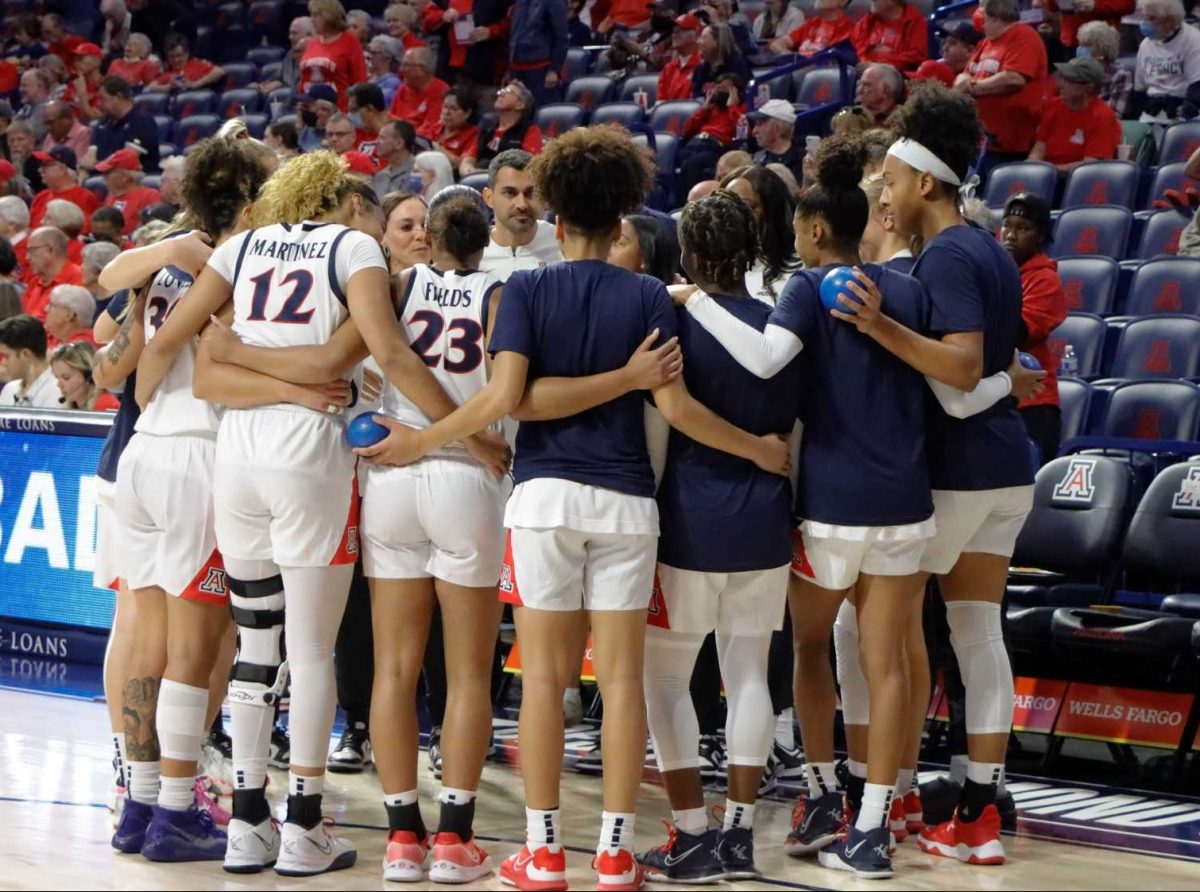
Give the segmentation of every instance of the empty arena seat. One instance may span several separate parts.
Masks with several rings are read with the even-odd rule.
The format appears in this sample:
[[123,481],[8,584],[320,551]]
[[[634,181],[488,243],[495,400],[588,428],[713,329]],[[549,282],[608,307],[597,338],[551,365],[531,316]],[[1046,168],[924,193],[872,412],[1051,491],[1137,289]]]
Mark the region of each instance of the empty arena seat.
[[1200,259],[1179,257],[1165,257],[1145,261],[1134,272],[1124,312],[1132,317],[1163,314],[1181,314],[1200,315]]
[[[279,0],[256,0],[249,5],[248,16],[248,24],[256,31],[270,38],[282,30],[283,20],[283,3]],[[281,47],[279,56],[265,61],[276,61],[282,58],[283,52]],[[257,64],[264,64],[258,58],[249,58]],[[272,47],[267,49],[276,49]]]
[[1176,315],[1172,316],[1154,316],[1131,320],[1121,332],[1109,373],[1113,378],[1132,379],[1169,378],[1192,378],[1200,376],[1200,319],[1191,316]]
[[221,119],[212,114],[200,114],[186,117],[177,122],[173,134],[173,140],[182,150],[200,141],[215,134],[221,123]]
[[572,103],[557,103],[543,106],[536,111],[534,120],[546,139],[552,139],[561,133],[584,124],[587,113],[582,106]]
[[1116,386],[1110,396],[1103,424],[1103,436],[1163,440],[1191,440],[1196,437],[1198,420],[1200,416],[1200,388],[1186,381],[1155,381],[1126,382]]
[[230,118],[249,113],[257,113],[262,107],[262,95],[258,90],[252,88],[230,89],[220,95],[215,113],[221,117]]
[[231,90],[246,86],[254,82],[258,76],[257,66],[253,62],[239,61],[224,63],[222,67],[226,73],[221,85],[223,90]]
[[592,54],[582,47],[572,47],[567,50],[563,72],[563,79],[568,82],[587,75],[592,65]]
[[1186,162],[1200,146],[1200,121],[1189,121],[1175,124],[1167,128],[1163,136],[1159,154],[1159,164],[1166,164],[1177,162]]
[[134,97],[134,108],[141,113],[152,115],[169,114],[171,96],[166,93],[143,92]]
[[154,117],[158,131],[158,138],[160,143],[169,141],[176,121],[168,115],[162,114],[156,114]]
[[282,62],[271,62],[260,65],[259,81],[263,83],[280,80],[282,72]]
[[1061,441],[1065,442],[1071,438],[1082,435],[1085,430],[1091,396],[1091,387],[1087,382],[1074,378],[1059,378],[1057,382],[1061,414]]
[[260,68],[260,78],[266,80],[267,71],[263,70],[267,66],[281,63],[286,51],[282,46],[262,46],[250,49],[247,54],[247,60]]
[[215,38],[215,48],[214,59],[224,66],[233,63],[242,63],[250,47],[261,40],[261,36],[252,35],[245,26],[236,25],[220,32]]
[[1138,164],[1125,161],[1095,161],[1082,164],[1072,170],[1066,180],[1061,206],[1064,210],[1087,206],[1116,205],[1132,209],[1135,202],[1140,174]]
[[1153,213],[1145,222],[1142,233],[1134,259],[1149,259],[1164,255],[1173,255],[1177,253],[1182,232],[1191,220],[1192,215],[1188,212],[1172,209],[1165,209]]
[[627,102],[637,102],[638,93],[644,91],[646,95],[644,104],[647,109],[652,108],[656,103],[658,80],[659,74],[641,74],[628,77],[622,85],[620,91],[620,101]]
[[1122,207],[1079,207],[1064,211],[1059,218],[1054,231],[1053,256],[1062,257],[1085,255],[1102,255],[1112,258],[1119,258],[1125,256],[1133,221],[1132,211]]
[[776,77],[769,80],[759,82],[759,79],[771,73],[774,68],[756,68],[751,72],[756,83],[752,88],[748,86],[747,91],[747,101],[753,101],[755,107],[760,107],[765,102],[771,99],[789,99],[792,91],[792,79],[785,76]]
[[1200,462],[1192,461],[1175,464],[1164,469],[1156,476],[1139,503],[1130,525],[1122,562],[1130,569],[1146,573],[1173,585],[1194,591],[1200,582]]
[[680,137],[688,120],[700,107],[701,103],[694,100],[679,100],[659,103],[650,113],[649,124],[655,133],[665,133]]
[[588,76],[575,79],[568,84],[565,98],[567,103],[574,103],[586,109],[592,109],[609,100],[614,88],[614,82],[611,78],[604,76]]
[[594,125],[606,123],[618,123],[630,128],[642,124],[645,118],[645,110],[635,102],[616,102],[603,104],[593,112],[590,123]]
[[175,95],[170,105],[171,113],[177,120],[194,115],[212,114],[216,104],[216,94],[210,90],[184,91]]
[[460,185],[468,186],[480,192],[488,185],[488,175],[487,171],[482,171],[470,174],[461,178]]
[[994,209],[1001,209],[1011,195],[1021,192],[1029,192],[1042,198],[1048,203],[1052,203],[1058,178],[1058,170],[1048,162],[1025,162],[1003,163],[994,167],[988,175],[988,180],[984,196],[987,205]]
[[1156,169],[1143,203],[1144,209],[1152,209],[1154,201],[1162,199],[1165,191],[1170,190],[1181,191],[1189,185],[1196,184],[1185,174],[1186,162],[1181,161],[1161,165]]
[[848,100],[853,96],[855,79],[852,72],[848,78],[848,96],[843,96],[841,91],[840,70],[836,67],[830,68],[811,68],[804,72],[803,79],[798,82],[795,91],[795,104],[805,107],[813,107]]
[[1067,317],[1051,334],[1048,339],[1048,346],[1057,361],[1061,364],[1061,357],[1068,343],[1073,347],[1079,363],[1079,377],[1086,379],[1095,377],[1100,374],[1106,328],[1105,321],[1097,315],[1085,313],[1070,312]]
[[241,116],[251,136],[257,139],[262,139],[269,122],[268,116],[264,114],[247,114]]
[[1069,311],[1090,313],[1103,316],[1113,312],[1119,274],[1119,265],[1113,258],[1098,256],[1085,257],[1069,257],[1058,261],[1058,273],[1066,298]]

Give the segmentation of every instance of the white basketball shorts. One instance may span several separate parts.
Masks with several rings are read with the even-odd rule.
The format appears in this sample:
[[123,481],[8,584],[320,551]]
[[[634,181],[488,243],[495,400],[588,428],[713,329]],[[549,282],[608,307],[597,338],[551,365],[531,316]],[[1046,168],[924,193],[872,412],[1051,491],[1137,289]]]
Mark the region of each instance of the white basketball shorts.
[[792,573],[831,591],[841,591],[853,587],[860,574],[887,576],[905,576],[919,572],[921,559],[934,528],[932,522],[928,520],[921,523],[895,527],[842,527],[805,521],[798,525],[795,534]]
[[926,548],[921,564],[922,571],[940,575],[951,572],[961,554],[977,552],[1011,557],[1019,533],[1032,506],[1034,486],[1029,485],[979,491],[957,491],[933,490],[937,532]]
[[647,621],[649,625],[685,634],[705,634],[714,630],[733,635],[762,637],[782,628],[787,597],[789,566],[753,571],[722,573],[686,570],[659,563]]
[[105,480],[97,476],[95,484],[98,508],[97,517],[97,543],[93,574],[93,585],[97,588],[117,589],[119,585],[120,570],[118,563],[118,554],[125,540],[121,532],[121,528],[116,506],[117,483]]

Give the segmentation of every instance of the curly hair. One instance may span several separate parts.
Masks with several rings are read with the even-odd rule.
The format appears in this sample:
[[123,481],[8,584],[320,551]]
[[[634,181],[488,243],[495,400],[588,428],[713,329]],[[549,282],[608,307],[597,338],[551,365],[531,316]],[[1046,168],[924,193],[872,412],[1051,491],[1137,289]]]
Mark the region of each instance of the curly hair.
[[[966,179],[972,162],[978,153],[984,136],[975,101],[961,92],[950,90],[935,82],[926,82],[894,113],[891,123],[898,138],[910,139],[920,143],[945,163],[961,179]],[[941,184],[946,197],[950,197],[958,191],[951,184]]]
[[259,156],[238,142],[217,138],[209,138],[202,142],[197,150],[187,157],[181,188],[182,203],[186,210],[184,226],[200,229],[214,237],[233,228],[238,215],[247,204],[255,201],[267,180],[267,170]]
[[741,289],[746,272],[754,262],[759,253],[758,230],[753,213],[747,204],[737,195],[724,189],[719,189],[706,197],[687,204],[679,221],[678,232],[684,256],[694,258],[695,270],[700,276],[724,289],[736,291]]
[[572,129],[551,141],[531,163],[529,169],[538,193],[568,229],[587,234],[604,233],[614,228],[622,216],[639,210],[654,184],[655,170],[653,163],[622,127],[592,126]]
[[856,250],[869,219],[869,206],[867,196],[859,186],[867,158],[867,144],[859,135],[842,135],[823,141],[816,157],[816,183],[804,192],[796,204],[796,217],[807,219],[819,217],[828,224],[833,241],[839,248]]
[[317,218],[334,210],[353,192],[360,191],[357,187],[362,181],[348,172],[347,162],[340,156],[327,150],[319,150],[294,157],[279,167],[263,186],[253,212],[253,226],[260,227],[280,223],[294,224]]
[[427,228],[430,241],[446,251],[461,263],[465,263],[470,257],[483,251],[490,241],[488,218],[473,199],[464,195],[455,195],[443,200],[434,202],[428,211]]

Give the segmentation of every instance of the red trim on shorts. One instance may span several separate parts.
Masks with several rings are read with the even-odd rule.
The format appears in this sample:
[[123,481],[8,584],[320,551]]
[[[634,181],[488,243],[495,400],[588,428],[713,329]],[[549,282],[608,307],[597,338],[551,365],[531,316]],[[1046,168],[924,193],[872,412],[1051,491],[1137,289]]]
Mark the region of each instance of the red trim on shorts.
[[228,600],[227,578],[220,552],[215,548],[208,560],[180,595],[185,600],[210,604],[225,604]]
[[114,577],[112,581],[104,587],[107,588],[115,592],[119,591],[121,583],[120,577]]
[[663,629],[670,630],[670,625],[666,601],[662,589],[659,573],[656,566],[654,575],[652,595],[647,609],[647,625]]
[[357,473],[355,472],[352,483],[352,489],[349,509],[342,537],[337,550],[330,562],[329,566],[352,564],[356,563],[359,553],[359,519],[360,503]]
[[801,529],[798,524],[794,530],[793,554],[791,564],[791,571],[796,574],[811,579],[815,579],[815,574],[807,557],[804,545]]
[[513,556],[512,539],[512,531],[507,529],[504,558],[498,588],[500,602],[517,606],[524,606],[518,587]]

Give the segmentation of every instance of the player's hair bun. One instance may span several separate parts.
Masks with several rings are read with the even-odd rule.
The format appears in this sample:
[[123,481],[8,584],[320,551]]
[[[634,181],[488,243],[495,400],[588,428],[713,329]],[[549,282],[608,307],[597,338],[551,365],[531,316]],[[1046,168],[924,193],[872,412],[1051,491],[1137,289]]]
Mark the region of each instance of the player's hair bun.
[[832,192],[840,192],[858,188],[863,175],[863,171],[867,158],[867,145],[858,135],[846,135],[823,140],[816,158],[816,181]]

